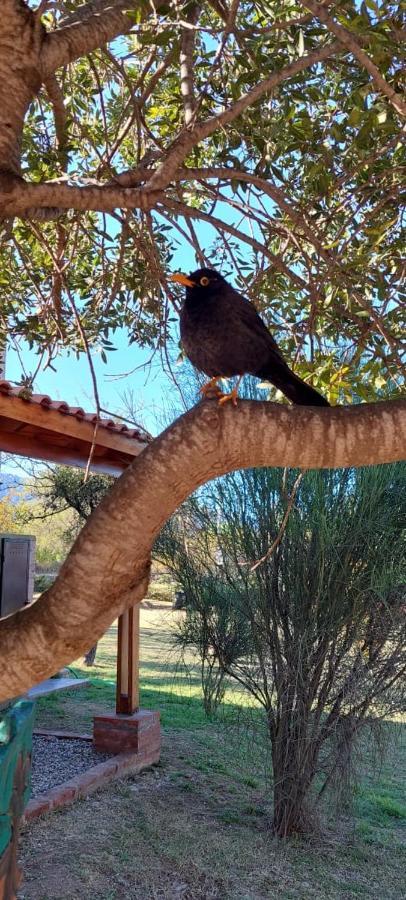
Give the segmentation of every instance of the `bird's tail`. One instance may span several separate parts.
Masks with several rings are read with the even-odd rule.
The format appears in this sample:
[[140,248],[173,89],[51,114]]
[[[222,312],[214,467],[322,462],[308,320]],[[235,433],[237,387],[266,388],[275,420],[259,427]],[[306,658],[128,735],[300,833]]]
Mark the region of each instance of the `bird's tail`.
[[330,405],[326,399],[313,388],[302,380],[287,367],[277,371],[273,365],[268,372],[265,366],[261,371],[257,373],[259,377],[270,382],[286,396],[294,405],[319,406],[329,407]]

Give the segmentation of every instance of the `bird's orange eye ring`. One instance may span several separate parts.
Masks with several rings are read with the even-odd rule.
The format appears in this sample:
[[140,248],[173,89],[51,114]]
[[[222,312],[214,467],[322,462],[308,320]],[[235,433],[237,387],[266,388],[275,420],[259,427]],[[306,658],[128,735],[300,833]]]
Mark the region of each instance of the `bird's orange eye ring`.
[[207,286],[209,284],[210,280],[207,276],[203,276],[200,280],[200,284],[203,286]]

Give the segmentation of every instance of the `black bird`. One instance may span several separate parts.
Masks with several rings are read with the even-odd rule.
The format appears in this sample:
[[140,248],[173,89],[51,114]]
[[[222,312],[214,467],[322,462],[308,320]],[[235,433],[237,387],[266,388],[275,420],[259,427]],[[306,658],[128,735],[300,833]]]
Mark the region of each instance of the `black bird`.
[[[194,367],[210,377],[210,382],[201,389],[204,394],[216,388],[221,403],[230,399],[236,404],[239,381],[243,375],[249,374],[270,382],[295,404],[315,406],[329,406],[327,400],[292,372],[283,357],[276,342],[252,304],[232,287],[217,271],[207,268],[202,268],[187,276],[177,273],[170,278],[186,287],[186,294],[180,315],[180,328],[181,340],[186,354]],[[223,395],[216,384],[220,378],[228,378],[240,375],[238,383],[230,394]]]

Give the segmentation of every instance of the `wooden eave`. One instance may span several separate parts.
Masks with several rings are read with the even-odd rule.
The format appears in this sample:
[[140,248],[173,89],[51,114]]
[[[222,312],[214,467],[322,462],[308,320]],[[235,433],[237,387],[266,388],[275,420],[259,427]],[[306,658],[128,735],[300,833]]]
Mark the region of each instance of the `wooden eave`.
[[91,470],[101,472],[115,476],[119,475],[147,445],[148,437],[128,430],[123,432],[120,427],[107,420],[101,420],[95,433],[95,417],[80,417],[65,404],[64,410],[56,409],[37,401],[35,397],[26,399],[20,396],[0,392],[0,451],[67,465],[86,467],[93,442],[95,443],[92,456]]

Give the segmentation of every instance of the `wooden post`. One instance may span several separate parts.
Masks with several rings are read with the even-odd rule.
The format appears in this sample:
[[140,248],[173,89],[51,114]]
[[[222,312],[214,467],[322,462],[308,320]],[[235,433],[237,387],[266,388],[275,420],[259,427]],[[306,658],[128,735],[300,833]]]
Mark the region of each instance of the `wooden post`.
[[128,609],[119,617],[118,624],[117,676],[116,705],[116,714],[131,715],[139,709],[139,603]]

